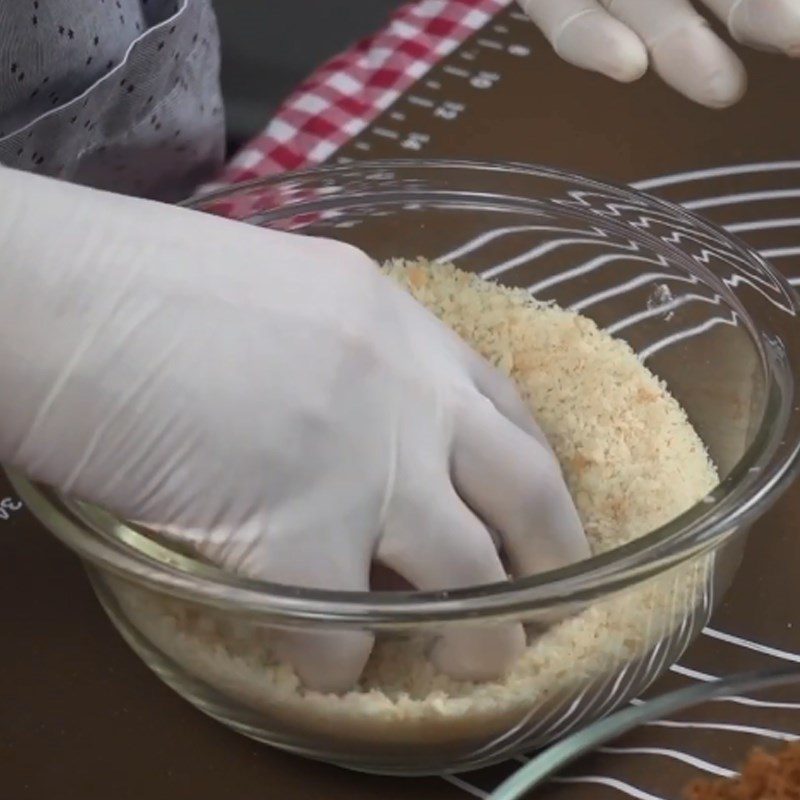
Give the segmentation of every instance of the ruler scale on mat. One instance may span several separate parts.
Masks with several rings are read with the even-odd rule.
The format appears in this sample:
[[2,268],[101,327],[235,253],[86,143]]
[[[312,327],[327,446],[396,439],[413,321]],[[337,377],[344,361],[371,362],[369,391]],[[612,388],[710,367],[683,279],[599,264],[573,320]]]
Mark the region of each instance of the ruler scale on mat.
[[487,24],[417,82],[366,130],[343,148],[332,160],[343,164],[355,158],[405,158],[456,155],[451,147],[453,136],[457,137],[471,118],[480,118],[487,94],[499,92],[504,75],[525,69],[535,45],[531,41],[531,24],[520,11],[506,11]]
[[[686,205],[747,240],[790,277],[800,281],[800,90],[800,65],[758,53],[745,53],[752,84],[746,100],[730,111],[714,112],[694,106],[650,77],[626,87],[562,64],[520,13],[509,7],[422,77],[358,137],[341,149],[331,160],[395,157],[493,158],[537,162],[630,183]],[[77,793],[85,800],[141,796],[252,797],[259,786],[272,797],[394,800],[415,792],[434,800],[484,796],[525,759],[451,779],[400,780],[357,775],[292,757],[249,742],[202,717],[153,678],[107,624],[73,558],[46,534],[0,477],[0,624],[12,652],[0,668],[4,686],[13,687],[0,716],[0,749],[5,797],[27,797],[27,786],[54,786],[48,796]],[[794,489],[753,528],[737,580],[706,632],[651,691],[658,692],[739,670],[800,662],[800,622],[795,623],[795,576],[800,557],[800,537],[793,535],[800,494]],[[569,773],[576,782],[551,785],[536,797],[602,800],[626,797],[659,798],[657,775],[695,754],[685,730],[650,727],[610,752],[588,759]],[[800,711],[787,708],[759,716],[758,724],[800,734]],[[753,719],[753,706],[726,705],[726,718],[733,726]],[[716,731],[712,750],[725,752],[727,735]],[[123,781],[131,784],[131,795],[119,793]],[[136,763],[146,752],[147,766]]]

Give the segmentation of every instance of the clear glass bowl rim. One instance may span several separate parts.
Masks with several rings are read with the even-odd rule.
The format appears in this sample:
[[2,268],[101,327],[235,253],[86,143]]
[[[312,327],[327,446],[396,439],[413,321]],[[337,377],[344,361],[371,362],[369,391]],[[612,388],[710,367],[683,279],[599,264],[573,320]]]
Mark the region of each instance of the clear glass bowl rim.
[[[734,469],[707,498],[665,525],[622,547],[563,569],[515,581],[446,592],[408,592],[374,593],[303,589],[249,580],[217,570],[177,568],[173,563],[163,563],[121,541],[108,529],[101,533],[71,518],[68,501],[57,501],[14,469],[7,470],[11,483],[31,511],[68,547],[100,568],[171,595],[219,607],[300,624],[331,623],[399,626],[503,616],[547,609],[560,604],[586,602],[641,581],[713,548],[761,513],[778,498],[800,467],[800,412],[793,375],[800,374],[800,360],[781,369],[767,359],[760,355],[769,380],[765,412],[751,446]],[[596,189],[653,206],[723,238],[754,268],[767,271],[790,299],[798,335],[800,339],[800,301],[789,283],[752,249],[718,227],[669,202],[631,188],[556,169],[516,162],[414,159],[392,159],[318,167],[245,182],[190,198],[181,205],[196,207],[256,189],[307,182],[328,186],[337,178],[381,172],[444,172],[449,170],[503,172],[557,180],[576,187]],[[292,203],[267,214],[269,221],[351,203],[357,205],[376,199],[402,201],[403,188],[393,191],[372,191]],[[494,202],[513,201],[516,209],[526,198],[456,189],[446,192],[448,198],[458,195],[473,203],[491,198]],[[436,193],[413,190],[414,198],[440,196]],[[744,321],[761,334],[748,312]],[[529,203],[541,202],[541,198],[527,197]]]
[[644,724],[662,719],[667,715],[703,705],[713,700],[800,683],[800,667],[796,665],[732,675],[707,683],[700,683],[660,696],[638,705],[631,705],[572,734],[541,752],[508,778],[489,795],[488,800],[518,800],[582,756]]

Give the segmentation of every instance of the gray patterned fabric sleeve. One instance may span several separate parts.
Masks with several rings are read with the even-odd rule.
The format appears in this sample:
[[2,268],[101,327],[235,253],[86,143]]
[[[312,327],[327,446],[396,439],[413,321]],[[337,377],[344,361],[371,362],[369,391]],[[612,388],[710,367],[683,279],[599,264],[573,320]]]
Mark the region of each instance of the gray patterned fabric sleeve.
[[224,120],[219,83],[219,46],[216,20],[208,0],[0,0],[0,163],[113,191],[168,200],[183,198],[220,167],[224,152]]

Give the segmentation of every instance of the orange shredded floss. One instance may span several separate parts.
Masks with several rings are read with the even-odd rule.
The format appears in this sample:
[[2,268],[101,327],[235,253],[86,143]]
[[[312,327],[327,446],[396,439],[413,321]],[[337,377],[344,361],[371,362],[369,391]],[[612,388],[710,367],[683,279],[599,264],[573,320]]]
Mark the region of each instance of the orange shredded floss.
[[800,741],[787,745],[779,751],[771,753],[759,748],[753,750],[742,767],[740,775],[731,779],[697,780],[688,785],[684,793],[685,800],[800,800]]

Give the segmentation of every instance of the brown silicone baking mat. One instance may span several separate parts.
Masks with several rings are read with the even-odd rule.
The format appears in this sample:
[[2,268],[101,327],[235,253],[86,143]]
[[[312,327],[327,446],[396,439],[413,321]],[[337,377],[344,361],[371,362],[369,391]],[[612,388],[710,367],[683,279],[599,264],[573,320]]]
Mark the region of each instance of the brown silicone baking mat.
[[[650,76],[632,86],[619,86],[561,63],[520,14],[506,10],[424,77],[363,134],[336,155],[341,159],[392,156],[478,157],[539,162],[639,186],[687,205],[742,236],[800,284],[800,63],[751,52],[744,53],[752,83],[746,99],[732,110],[713,112],[692,105]],[[95,601],[77,561],[43,531],[0,478],[0,629],[3,635],[0,687],[0,798],[109,800],[236,798],[385,799],[417,795],[434,800],[482,796],[519,765],[517,761],[458,778],[401,780],[358,775],[277,752],[238,736],[194,710],[158,681],[117,636]],[[753,528],[737,580],[706,632],[653,691],[661,691],[739,670],[800,662],[800,610],[796,586],[800,547],[795,525],[800,489],[793,489]],[[685,767],[679,756],[702,749],[703,756],[724,764],[735,730],[689,728],[649,728],[628,737],[615,752],[592,756],[568,772],[569,783],[553,784],[536,796],[554,800],[670,799],[660,792],[661,775]],[[730,726],[754,726],[800,734],[800,712],[726,703],[723,722]],[[800,689],[783,691],[782,698],[800,702]]]

